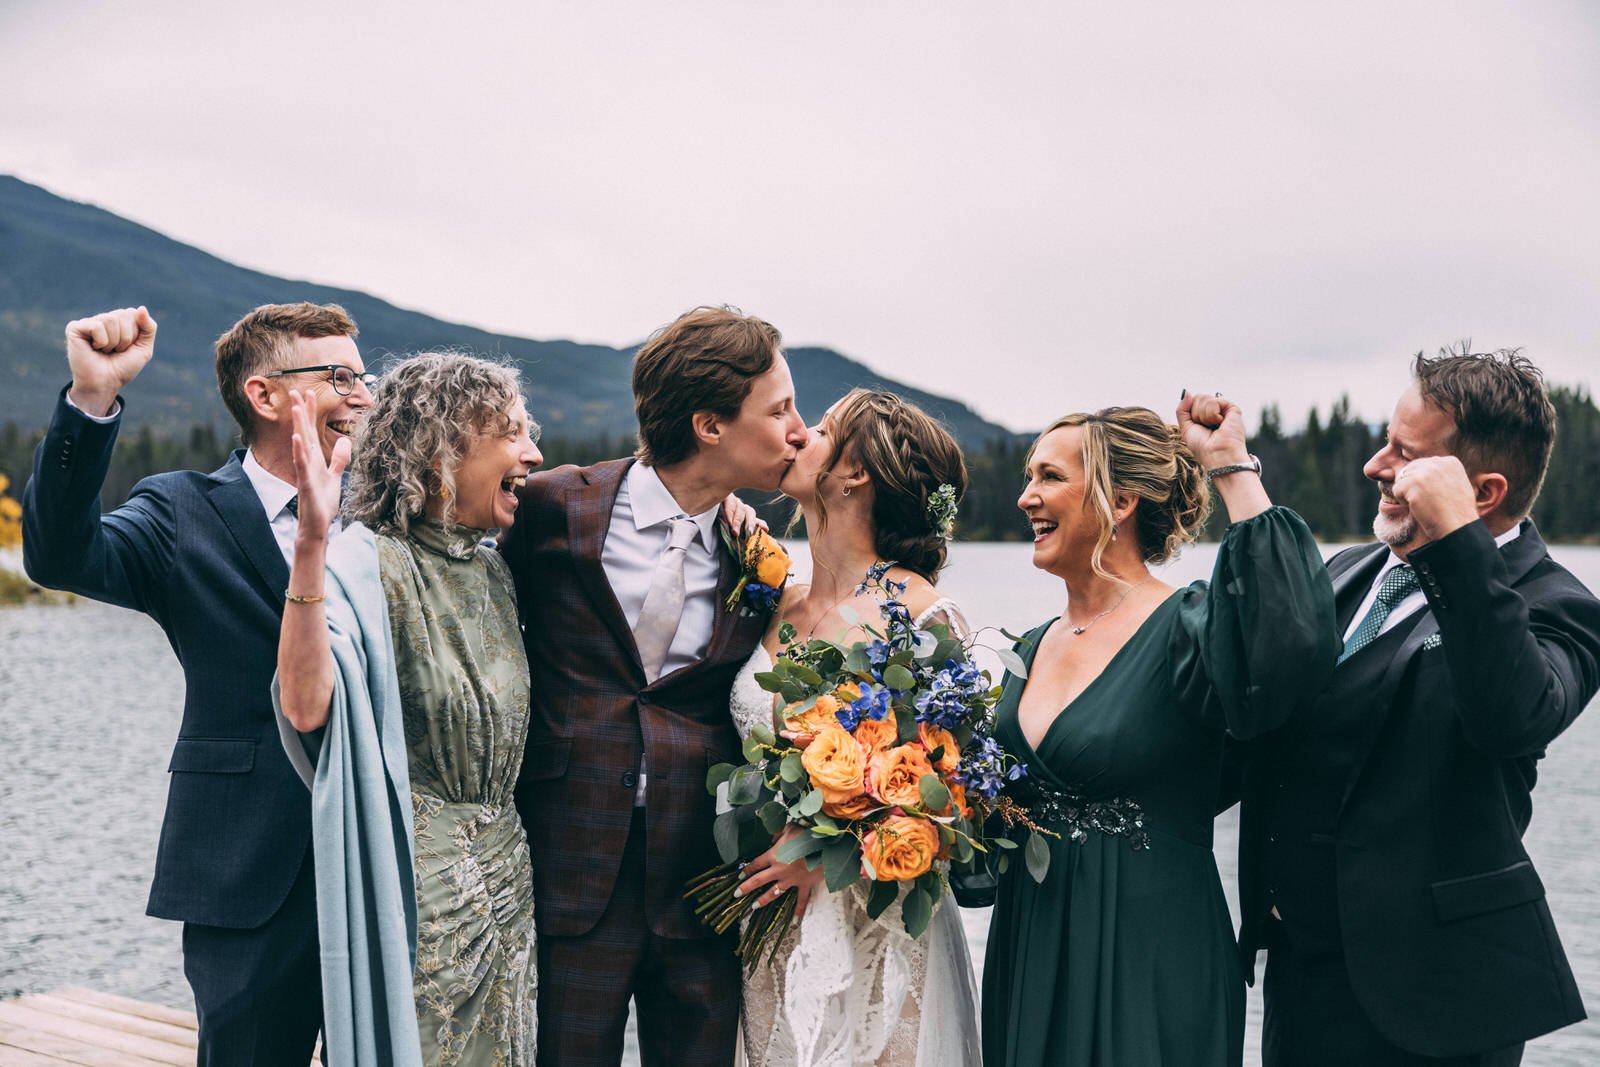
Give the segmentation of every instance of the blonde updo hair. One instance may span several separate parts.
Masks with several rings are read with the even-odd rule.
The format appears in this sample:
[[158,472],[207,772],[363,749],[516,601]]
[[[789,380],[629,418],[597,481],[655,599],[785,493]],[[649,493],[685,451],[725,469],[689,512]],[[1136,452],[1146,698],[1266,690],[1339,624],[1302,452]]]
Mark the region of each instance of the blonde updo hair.
[[831,410],[826,422],[833,448],[827,468],[816,476],[816,502],[819,524],[827,523],[821,491],[824,483],[842,462],[859,463],[874,487],[872,519],[874,549],[881,560],[895,562],[934,583],[947,558],[947,542],[930,510],[930,500],[943,484],[952,486],[957,502],[965,494],[969,478],[959,446],[946,428],[919,407],[890,392],[857,388],[849,393]]
[[[428,497],[443,494],[446,521],[453,520],[456,495],[455,474],[476,438],[508,434],[518,430],[506,412],[521,395],[520,373],[515,367],[459,353],[433,352],[410,356],[387,370],[374,393],[374,401],[356,429],[342,515],[346,521],[358,521],[378,532],[404,535],[424,512]],[[538,437],[538,426],[529,427],[533,437]]]
[[1092,413],[1076,413],[1059,418],[1036,438],[1027,455],[1030,466],[1037,446],[1049,433],[1068,426],[1082,429],[1082,460],[1085,482],[1084,507],[1099,518],[1100,532],[1090,561],[1096,575],[1111,577],[1102,567],[1102,555],[1111,541],[1114,524],[1113,502],[1119,493],[1131,493],[1137,501],[1133,514],[1140,553],[1147,564],[1161,564],[1175,557],[1182,547],[1197,537],[1211,510],[1211,495],[1201,465],[1181,439],[1179,431],[1153,411],[1140,407],[1108,407]]

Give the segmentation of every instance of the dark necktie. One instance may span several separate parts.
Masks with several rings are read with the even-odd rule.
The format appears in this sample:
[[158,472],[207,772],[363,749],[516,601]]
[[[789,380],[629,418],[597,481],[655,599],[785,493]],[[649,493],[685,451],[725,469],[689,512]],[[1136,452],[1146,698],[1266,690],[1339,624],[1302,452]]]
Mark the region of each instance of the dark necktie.
[[1346,644],[1339,660],[1340,664],[1380,635],[1383,624],[1396,605],[1420,587],[1415,571],[1408,564],[1401,564],[1390,570],[1383,580],[1373,604]]
[[291,499],[286,503],[285,508],[291,515],[298,519],[298,495],[289,498]]

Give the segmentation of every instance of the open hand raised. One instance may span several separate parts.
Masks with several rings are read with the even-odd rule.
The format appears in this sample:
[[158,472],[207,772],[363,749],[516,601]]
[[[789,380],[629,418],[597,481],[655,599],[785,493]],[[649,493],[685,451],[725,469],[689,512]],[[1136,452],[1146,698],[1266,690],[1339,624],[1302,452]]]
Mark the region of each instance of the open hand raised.
[[69,393],[74,404],[89,414],[103,416],[109,413],[122,387],[134,379],[152,357],[157,325],[144,306],[121,309],[70,322],[65,331],[68,362],[73,378]]
[[312,402],[297,389],[291,389],[292,450],[298,496],[299,536],[324,538],[338,510],[342,486],[342,477],[351,456],[351,444],[349,438],[341,438],[335,443],[331,458],[325,460],[318,439]]

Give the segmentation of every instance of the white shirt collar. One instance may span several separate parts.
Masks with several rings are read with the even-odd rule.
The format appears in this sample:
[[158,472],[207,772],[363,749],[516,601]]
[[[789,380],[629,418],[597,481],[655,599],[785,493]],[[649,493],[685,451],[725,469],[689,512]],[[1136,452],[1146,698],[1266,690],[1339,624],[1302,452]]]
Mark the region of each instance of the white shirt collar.
[[283,511],[291,499],[297,495],[297,487],[269,472],[258,462],[252,450],[247,450],[241,465],[254,490],[262,502],[269,523],[275,520]]
[[[1494,538],[1497,549],[1502,548],[1520,535],[1522,522],[1520,521]],[[1379,582],[1395,567],[1405,562],[1401,559],[1392,550],[1377,576]]]
[[[630,467],[626,477],[630,507],[636,529],[641,531],[685,514],[653,468],[637,461]],[[690,517],[697,525],[699,538],[708,553],[716,550],[716,529],[721,503]]]

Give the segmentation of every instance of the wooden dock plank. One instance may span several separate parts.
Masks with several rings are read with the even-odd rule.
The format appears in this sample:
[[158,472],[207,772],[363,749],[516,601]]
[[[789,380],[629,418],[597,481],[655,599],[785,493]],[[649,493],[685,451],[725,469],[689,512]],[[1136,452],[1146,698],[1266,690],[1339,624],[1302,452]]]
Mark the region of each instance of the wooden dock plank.
[[194,1013],[81,987],[70,986],[51,992],[51,996],[97,1006],[195,1031],[197,1030],[197,1021]]
[[113,1009],[61,997],[56,994],[39,994],[21,998],[17,1003],[36,1010],[169,1044],[185,1053],[188,1060],[192,1060],[197,1046],[197,1031],[157,1021],[119,1009]]
[[29,1050],[4,1044],[4,1038],[0,1036],[0,1067],[60,1067],[66,1061]]
[[58,1034],[40,1031],[13,1022],[0,1020],[0,1047],[9,1051],[13,1049],[43,1057],[49,1063],[58,1066],[66,1063],[75,1067],[166,1067],[158,1062],[120,1051],[85,1044],[80,1041]]
[[[156,1040],[29,1007],[22,1001],[0,1002],[0,1031],[10,1036],[26,1030],[31,1041],[30,1050],[59,1055],[70,1063],[99,1065],[125,1064],[143,1067],[148,1064],[166,1064],[175,1067],[187,1067],[194,1062],[194,1052],[168,1042]],[[52,1047],[40,1047],[41,1035],[51,1035],[62,1040],[51,1043]],[[105,1057],[95,1053],[120,1055],[121,1059]],[[80,1058],[68,1058],[66,1052]]]

